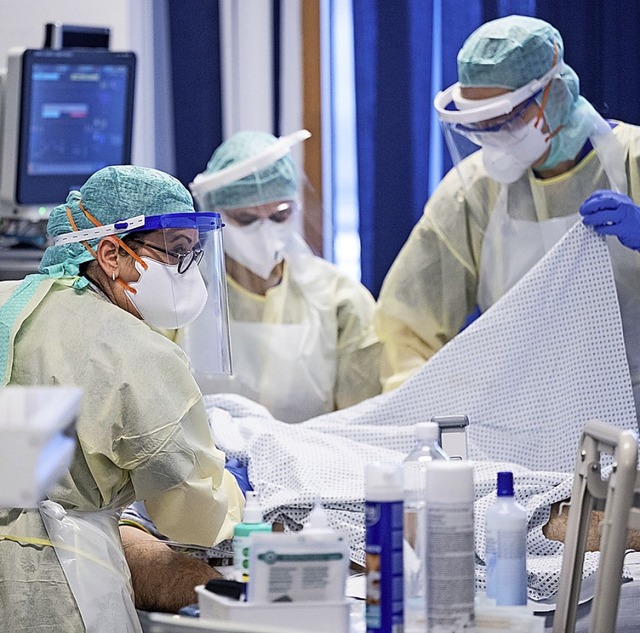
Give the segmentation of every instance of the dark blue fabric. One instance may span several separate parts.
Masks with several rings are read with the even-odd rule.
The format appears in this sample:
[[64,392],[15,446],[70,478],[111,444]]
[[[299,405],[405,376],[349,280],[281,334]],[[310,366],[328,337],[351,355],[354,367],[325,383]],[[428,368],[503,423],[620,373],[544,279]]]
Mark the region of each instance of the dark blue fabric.
[[198,0],[168,0],[174,121],[175,175],[186,187],[198,173],[204,170],[213,151],[222,141],[222,119],[219,16],[217,2]]
[[374,295],[378,294],[383,278],[422,212],[428,194],[429,150],[433,92],[432,85],[433,1],[442,6],[444,36],[438,44],[442,49],[443,83],[451,83],[456,79],[455,60],[457,51],[466,37],[479,23],[479,10],[469,4],[468,10],[460,10],[460,2],[449,0],[398,0],[394,2],[371,2],[367,0],[353,0],[357,134],[359,211],[362,281]]

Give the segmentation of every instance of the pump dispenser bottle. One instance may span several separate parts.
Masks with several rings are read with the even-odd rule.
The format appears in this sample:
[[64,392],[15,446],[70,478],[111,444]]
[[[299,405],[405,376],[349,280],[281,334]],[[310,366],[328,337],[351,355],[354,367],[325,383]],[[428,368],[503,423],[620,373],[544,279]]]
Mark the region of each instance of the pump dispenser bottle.
[[250,546],[251,534],[255,532],[268,532],[272,531],[272,526],[268,523],[263,522],[263,513],[255,491],[248,491],[247,493],[242,522],[236,525],[234,529],[233,548],[234,554],[233,558],[234,562],[234,578],[239,581],[247,582],[250,556]]
[[485,518],[487,586],[487,597],[495,599],[497,606],[527,605],[526,545],[527,533],[527,517],[525,509],[515,501],[512,471],[497,472],[497,499],[495,504],[487,510]]

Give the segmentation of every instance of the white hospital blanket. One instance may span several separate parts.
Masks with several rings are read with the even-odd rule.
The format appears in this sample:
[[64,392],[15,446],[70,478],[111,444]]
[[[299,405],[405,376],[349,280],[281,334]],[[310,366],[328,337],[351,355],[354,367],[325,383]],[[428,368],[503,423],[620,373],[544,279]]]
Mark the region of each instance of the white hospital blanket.
[[[569,497],[579,436],[587,419],[600,419],[626,429],[638,429],[611,266],[605,242],[579,222],[540,263],[495,305],[427,362],[420,372],[395,391],[372,398],[351,408],[318,417],[294,426],[275,421],[264,408],[237,395],[221,394],[206,397],[215,442],[229,455],[248,464],[250,477],[270,520],[278,520],[295,530],[303,523],[317,495],[321,496],[332,526],[349,536],[353,561],[364,563],[364,464],[373,461],[401,461],[414,445],[414,424],[437,415],[468,414],[470,421],[468,433],[470,459],[475,461],[477,588],[484,587],[484,513],[493,500],[497,470],[513,469],[518,499],[526,506],[529,516],[528,552],[529,594],[532,599],[546,598],[557,591],[563,545],[545,539],[541,531],[552,503]],[[596,568],[597,554],[587,554],[585,576]]]

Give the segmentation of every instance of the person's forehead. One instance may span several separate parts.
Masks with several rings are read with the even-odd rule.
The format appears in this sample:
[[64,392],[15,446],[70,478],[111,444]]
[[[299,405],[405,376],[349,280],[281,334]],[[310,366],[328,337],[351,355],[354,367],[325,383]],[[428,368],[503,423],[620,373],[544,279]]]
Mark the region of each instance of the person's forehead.
[[173,228],[159,229],[147,232],[140,232],[135,234],[145,241],[160,245],[160,246],[173,244],[181,242],[194,243],[198,241],[198,230],[194,228],[186,228]]
[[499,87],[491,87],[471,86],[461,87],[460,88],[460,95],[466,99],[488,99],[512,92],[508,89]]

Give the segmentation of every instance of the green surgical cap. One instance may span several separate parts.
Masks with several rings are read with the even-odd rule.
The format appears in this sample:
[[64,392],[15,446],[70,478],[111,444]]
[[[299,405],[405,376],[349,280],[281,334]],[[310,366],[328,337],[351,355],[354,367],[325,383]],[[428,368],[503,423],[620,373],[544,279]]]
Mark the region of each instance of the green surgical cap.
[[[150,216],[174,213],[195,212],[190,193],[178,180],[168,174],[154,169],[128,165],[106,167],[93,174],[78,191],[70,191],[65,204],[61,204],[52,210],[48,221],[47,232],[52,237],[74,231],[67,216],[68,207],[78,229],[87,229],[95,226],[80,209],[80,203],[96,219],[104,225],[140,215]],[[79,275],[79,264],[92,260],[92,256],[81,242],[48,247],[44,253],[39,268],[40,272],[55,277]],[[94,249],[101,238],[86,241]]]
[[[527,16],[512,15],[485,23],[470,35],[458,53],[457,61],[459,82],[462,87],[496,87],[514,90],[542,76],[551,69],[555,62],[563,62],[564,50],[563,41],[558,31],[545,21]],[[560,130],[550,141],[551,150],[544,163],[538,169],[548,169],[563,161],[575,158],[586,141],[593,127],[593,116],[598,116],[593,109],[579,93],[579,80],[575,72],[565,63],[559,77],[551,82],[544,110],[544,116],[550,131]],[[535,100],[541,106],[543,93],[539,93]],[[585,117],[585,111],[591,116]]]
[[545,74],[553,65],[555,47],[557,50],[557,61],[562,61],[564,52],[562,38],[557,30],[542,20],[525,16],[512,15],[485,23],[470,35],[459,52],[457,59],[459,81],[462,86],[499,87],[514,90]]
[[[294,199],[298,194],[298,175],[292,157],[288,154],[263,169],[206,194],[205,201],[209,209],[223,208],[230,209],[254,206],[279,200]],[[268,133],[256,131],[242,131],[234,135],[224,142],[216,149],[208,163],[206,173],[215,173],[243,160],[252,158],[278,141],[276,137]]]

